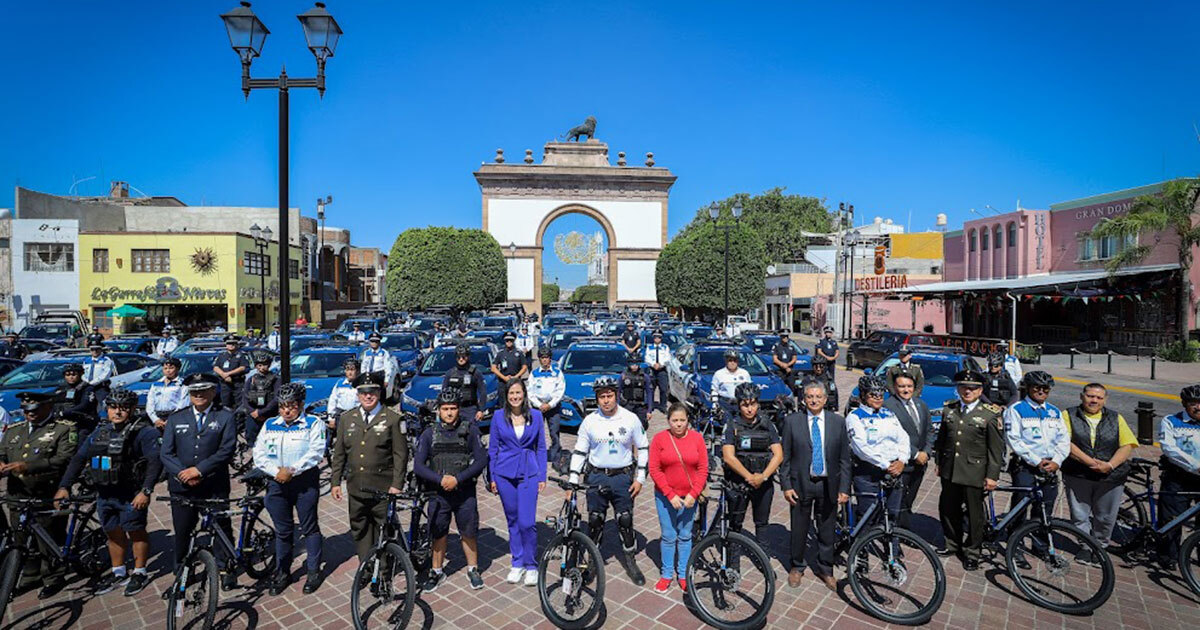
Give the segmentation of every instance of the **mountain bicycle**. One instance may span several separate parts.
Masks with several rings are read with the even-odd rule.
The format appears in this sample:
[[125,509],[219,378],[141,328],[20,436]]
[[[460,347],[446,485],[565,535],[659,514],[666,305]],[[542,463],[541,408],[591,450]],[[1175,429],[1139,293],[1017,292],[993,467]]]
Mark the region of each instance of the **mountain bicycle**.
[[[351,610],[355,629],[382,628],[400,629],[406,627],[411,618],[419,585],[415,576],[427,568],[431,558],[432,542],[429,536],[427,523],[421,524],[425,506],[437,492],[404,492],[396,494],[373,490],[367,492],[373,497],[387,502],[385,519],[378,534],[375,547],[367,558],[358,566],[352,583]],[[412,512],[410,528],[406,533],[401,524],[399,515],[404,509]],[[371,623],[371,619],[376,612],[386,612],[381,622]],[[369,597],[364,597],[364,590]]]
[[[1127,484],[1124,489],[1125,499],[1119,509],[1109,548],[1112,552],[1127,559],[1147,562],[1156,554],[1160,542],[1200,516],[1200,502],[1196,503],[1168,523],[1160,524],[1158,512],[1158,497],[1172,494],[1200,499],[1200,492],[1168,493],[1156,490],[1151,471],[1159,466],[1157,462],[1141,458],[1132,458],[1129,481],[1145,488],[1138,493]],[[1178,569],[1191,590],[1200,596],[1200,529],[1196,529],[1183,540],[1176,558]]]
[[551,477],[547,480],[570,492],[556,516],[548,517],[545,521],[555,532],[538,562],[538,591],[542,610],[547,619],[556,626],[565,630],[578,630],[588,627],[602,609],[605,586],[605,570],[600,550],[582,528],[582,519],[578,507],[578,492],[597,488],[597,486],[574,483],[561,478]]

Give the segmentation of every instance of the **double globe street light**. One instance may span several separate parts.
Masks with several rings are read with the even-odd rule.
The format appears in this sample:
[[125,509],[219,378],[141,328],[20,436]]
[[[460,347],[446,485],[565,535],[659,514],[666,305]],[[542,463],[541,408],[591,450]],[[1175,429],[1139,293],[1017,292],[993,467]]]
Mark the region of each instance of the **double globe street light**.
[[277,78],[259,79],[250,77],[250,65],[255,58],[260,56],[269,30],[250,8],[250,3],[243,1],[240,6],[222,15],[232,48],[242,62],[242,90],[247,100],[251,91],[257,89],[276,89],[279,96],[279,257],[278,272],[280,291],[279,305],[281,378],[284,383],[290,381],[290,351],[289,347],[290,325],[289,249],[290,245],[288,209],[289,150],[288,145],[289,113],[289,89],[294,88],[315,88],[322,98],[325,90],[325,62],[332,57],[343,31],[321,2],[298,16],[309,49],[317,61],[317,76],[313,78],[289,78],[284,67]]

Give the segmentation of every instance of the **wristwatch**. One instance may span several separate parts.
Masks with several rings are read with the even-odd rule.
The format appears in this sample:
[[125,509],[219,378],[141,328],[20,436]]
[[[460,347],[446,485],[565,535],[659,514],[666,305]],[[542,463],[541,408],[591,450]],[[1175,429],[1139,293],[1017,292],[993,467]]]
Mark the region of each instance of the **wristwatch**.
[[153,493],[152,489],[150,488],[143,488],[139,491],[147,497],[151,497]]

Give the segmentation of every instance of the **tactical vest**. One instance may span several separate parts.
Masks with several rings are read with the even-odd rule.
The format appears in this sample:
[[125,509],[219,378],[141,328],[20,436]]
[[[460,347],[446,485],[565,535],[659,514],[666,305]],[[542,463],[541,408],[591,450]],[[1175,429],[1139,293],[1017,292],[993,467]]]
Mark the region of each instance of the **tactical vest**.
[[474,369],[470,369],[464,370],[455,366],[448,372],[447,383],[447,387],[454,388],[458,390],[461,396],[460,403],[460,407],[478,407],[478,402],[476,395],[477,379],[479,378]]
[[744,467],[751,473],[760,473],[765,470],[771,459],[771,434],[761,421],[752,426],[745,424],[743,420],[740,418],[734,421],[733,429],[735,456]]
[[[1091,445],[1091,426],[1084,416],[1084,412],[1079,405],[1068,410],[1071,421],[1071,442],[1087,455],[1101,461],[1109,461],[1120,447],[1118,414],[1106,407],[1101,412],[1101,418],[1096,428],[1095,446]],[[1127,460],[1107,474],[1098,473],[1072,457],[1068,457],[1062,464],[1063,474],[1095,481],[1104,481],[1114,483],[1124,483],[1130,468]]]
[[143,427],[148,426],[143,420],[130,421],[118,432],[110,421],[96,430],[89,441],[85,474],[89,483],[97,487],[118,485],[136,480],[139,469],[144,470],[146,463],[144,459],[135,460],[132,451],[133,439]]
[[1001,405],[1015,393],[1014,389],[1008,386],[1007,374],[1003,372],[999,374],[993,374],[989,372],[985,376],[984,396],[994,404]]
[[433,430],[429,466],[439,474],[455,476],[470,466],[472,462],[472,449],[469,443],[469,423],[460,421],[454,431],[447,432],[440,425]]
[[636,405],[645,404],[645,398],[644,375],[640,372],[634,373],[627,370],[623,373],[621,378],[622,398],[628,403]]
[[267,406],[270,402],[273,395],[274,385],[279,376],[271,372],[264,376],[256,373],[251,377],[247,388],[246,399],[251,408],[257,409],[261,409]]

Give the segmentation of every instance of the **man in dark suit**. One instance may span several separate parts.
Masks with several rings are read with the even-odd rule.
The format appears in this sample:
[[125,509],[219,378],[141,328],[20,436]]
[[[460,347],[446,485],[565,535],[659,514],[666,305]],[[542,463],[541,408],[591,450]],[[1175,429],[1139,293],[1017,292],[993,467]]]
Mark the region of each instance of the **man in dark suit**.
[[[191,405],[170,415],[164,428],[160,456],[168,478],[168,489],[171,496],[195,499],[227,498],[230,493],[229,467],[235,453],[237,429],[233,411],[214,404],[221,380],[213,373],[192,373],[183,383],[188,387]],[[184,560],[199,516],[198,510],[191,506],[173,502],[171,508],[174,533],[174,559],[177,572]],[[230,570],[223,575],[223,589],[228,590],[236,586],[236,575]],[[229,516],[217,521],[233,541]]]
[[783,422],[782,445],[784,454],[779,476],[785,498],[791,506],[790,565],[788,583],[791,588],[798,588],[805,569],[808,532],[816,512],[818,546],[817,566],[814,572],[830,590],[836,590],[837,584],[832,568],[837,506],[848,501],[851,483],[851,452],[843,417],[825,409],[826,401],[825,387],[821,382],[810,381],[804,385],[803,393],[805,409],[787,416]]
[[894,396],[887,399],[883,405],[894,413],[909,436],[910,448],[910,459],[905,465],[902,477],[904,488],[898,522],[899,527],[911,530],[912,506],[916,498],[927,469],[927,464],[932,451],[935,436],[929,408],[923,400],[915,397],[915,380],[908,374],[903,373],[896,375],[892,383]]

